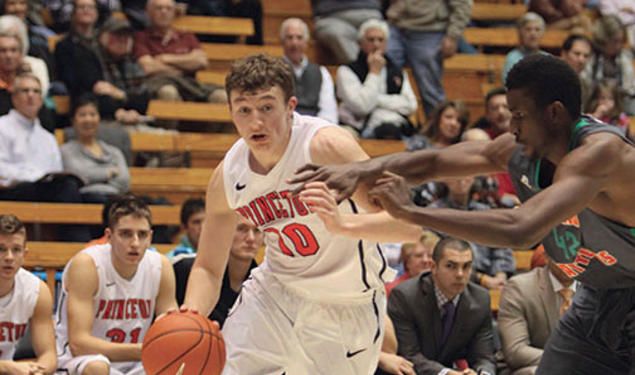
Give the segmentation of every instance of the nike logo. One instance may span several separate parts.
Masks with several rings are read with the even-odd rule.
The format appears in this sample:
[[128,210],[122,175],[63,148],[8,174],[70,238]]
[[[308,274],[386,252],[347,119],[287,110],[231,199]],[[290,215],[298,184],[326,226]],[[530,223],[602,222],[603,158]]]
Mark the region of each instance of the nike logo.
[[353,352],[347,351],[346,353],[346,357],[349,358],[350,358],[366,350],[366,348],[364,348]]
[[246,186],[246,184],[242,185],[239,185],[241,184],[237,182],[235,186],[235,189],[240,191],[241,190],[245,188]]
[[115,282],[111,282],[109,283],[108,283],[104,286],[109,287],[115,285]]
[[175,375],[182,375],[185,367],[185,363],[184,361]]

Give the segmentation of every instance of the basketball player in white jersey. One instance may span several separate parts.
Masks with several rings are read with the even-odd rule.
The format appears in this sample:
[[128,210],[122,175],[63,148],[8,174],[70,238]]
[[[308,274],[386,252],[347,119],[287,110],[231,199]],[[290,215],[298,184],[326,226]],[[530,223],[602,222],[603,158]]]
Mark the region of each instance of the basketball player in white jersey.
[[[10,214],[0,215],[0,374],[9,375],[52,374],[55,370],[57,364],[52,316],[52,299],[50,291],[46,284],[34,275],[22,268],[27,251],[26,242],[26,230],[22,222],[16,217]],[[30,328],[32,346],[37,357],[35,361],[24,361],[18,362],[12,361],[17,341],[25,334],[27,327]]]
[[177,306],[175,298],[175,281],[172,265],[166,257],[154,251],[146,251],[152,239],[151,214],[147,205],[140,199],[131,195],[124,195],[112,204],[108,216],[108,227],[104,231],[109,243],[102,245],[95,245],[85,249],[71,259],[63,272],[58,311],[55,318],[59,367],[66,370],[69,375],[99,375],[144,374],[141,362],[141,347],[144,336],[152,321],[154,313],[160,314]]
[[[386,262],[377,243],[329,233],[321,219],[298,197],[289,192],[294,188],[286,182],[298,167],[310,160],[321,165],[367,159],[366,155],[351,135],[344,130],[319,119],[294,113],[297,100],[293,95],[293,73],[285,63],[268,55],[253,55],[235,62],[226,80],[232,120],[241,136],[212,174],[206,197],[206,215],[196,260],[191,271],[183,309],[192,309],[206,316],[216,304],[237,220],[241,214],[265,233],[266,256],[261,266],[252,272],[222,329],[228,354],[223,375],[326,375],[371,374],[375,371],[383,337],[385,308],[383,280],[388,273]],[[358,194],[338,207],[350,230],[364,234],[372,240],[389,241],[416,241],[422,229],[391,219],[387,213],[361,214],[372,206],[364,194]]]

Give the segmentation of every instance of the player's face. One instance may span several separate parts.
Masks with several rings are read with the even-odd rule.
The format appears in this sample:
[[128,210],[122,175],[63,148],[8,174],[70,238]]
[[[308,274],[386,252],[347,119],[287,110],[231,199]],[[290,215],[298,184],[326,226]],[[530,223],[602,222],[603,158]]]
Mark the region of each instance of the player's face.
[[562,51],[561,57],[578,75],[583,71],[587,64],[591,54],[591,46],[585,40],[581,40],[574,41],[570,50],[568,51]]
[[472,256],[471,251],[459,251],[448,247],[443,251],[443,255],[438,264],[434,262],[431,270],[433,279],[438,288],[442,291],[447,298],[453,298],[464,290],[470,278],[472,266]]
[[426,248],[422,243],[418,243],[415,248],[413,252],[406,262],[405,267],[408,271],[412,277],[416,276],[425,271],[430,269],[432,265],[431,249]]
[[106,235],[112,247],[112,259],[116,269],[123,269],[128,270],[132,268],[136,269],[137,266],[142,259],[148,246],[150,246],[152,235],[152,231],[149,223],[147,219],[133,215],[128,215],[120,218],[113,228],[106,228]]
[[285,56],[291,60],[294,64],[299,65],[302,61],[307,44],[307,40],[304,28],[299,22],[291,22],[286,28],[282,42]]
[[286,102],[281,87],[275,86],[268,89],[264,89],[254,92],[240,92],[234,89],[230,93],[230,109],[233,121],[239,133],[259,162],[266,168],[271,167],[281,158],[285,151],[290,137],[293,111],[297,102],[296,98],[292,97]]
[[240,217],[233,239],[230,253],[231,257],[242,260],[252,260],[255,256],[258,250],[263,244],[263,234],[253,223],[242,217]]
[[511,115],[507,102],[507,98],[505,94],[497,95],[491,97],[487,104],[486,113],[486,119],[500,132],[506,132],[509,130]]
[[0,281],[12,280],[15,275],[24,262],[26,250],[25,235],[22,233],[16,233],[14,234],[0,234]]
[[96,107],[92,104],[87,104],[78,108],[73,117],[73,124],[79,139],[91,139],[95,137],[97,132],[100,119],[99,113]]
[[446,141],[450,141],[457,138],[461,130],[461,124],[459,121],[459,115],[455,108],[451,107],[447,107],[442,113],[439,122],[439,134],[441,138]]
[[186,233],[189,240],[192,246],[196,249],[198,248],[198,244],[202,228],[202,225],[206,215],[204,209],[191,215],[188,219],[186,228]]
[[538,109],[534,101],[528,94],[526,90],[520,89],[514,89],[507,92],[507,98],[512,116],[510,124],[510,131],[516,136],[516,142],[530,147],[539,156],[543,156],[541,152],[548,140],[546,128],[552,125],[547,124],[542,115],[542,111]]
[[540,41],[544,33],[544,31],[541,26],[541,23],[537,21],[528,21],[520,30],[520,41],[523,46],[531,50],[535,50],[539,48]]

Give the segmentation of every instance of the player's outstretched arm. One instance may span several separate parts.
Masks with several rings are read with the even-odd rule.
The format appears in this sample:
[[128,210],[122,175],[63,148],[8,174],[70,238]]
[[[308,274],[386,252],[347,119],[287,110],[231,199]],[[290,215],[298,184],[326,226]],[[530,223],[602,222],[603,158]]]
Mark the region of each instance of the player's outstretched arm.
[[612,140],[607,140],[580,147],[563,158],[558,167],[552,184],[516,209],[501,209],[482,211],[467,211],[448,209],[423,208],[415,206],[409,198],[409,190],[404,178],[387,172],[377,181],[377,185],[368,194],[380,202],[380,205],[395,217],[474,242],[491,246],[521,248],[531,247],[542,240],[552,228],[581,211],[600,193],[611,175],[615,173],[620,163],[621,141],[616,138]]
[[161,254],[161,276],[158,295],[156,301],[156,314],[159,315],[164,313],[171,309],[175,310],[178,306],[176,299],[176,285],[174,270],[170,260],[165,256]]
[[188,281],[184,303],[184,307],[198,311],[204,316],[208,316],[218,301],[223,277],[228,259],[229,251],[238,219],[235,212],[231,210],[226,200],[223,175],[223,163],[221,162],[212,174],[206,195],[206,216],[202,229],[196,259],[192,267]]
[[[394,241],[398,242],[409,241],[417,241],[421,233],[421,228],[416,225],[409,225],[405,222],[396,220],[384,212],[377,212],[379,208],[368,200],[368,188],[366,184],[359,185],[352,198],[355,203],[369,213],[357,215],[342,215],[343,228],[330,227],[331,231],[349,236],[378,241]],[[320,130],[312,139],[310,147],[311,157],[314,162],[325,165],[349,163],[369,159],[359,144],[349,133],[338,127],[328,127]],[[336,203],[332,200],[323,207],[335,213],[340,214],[332,206]],[[327,189],[320,189],[318,184],[317,194],[326,199],[331,195],[323,194]],[[305,194],[304,199],[311,198]],[[325,222],[328,228],[329,223]],[[325,218],[321,215],[321,220]]]
[[96,266],[92,258],[87,254],[80,253],[71,260],[66,274],[65,285],[68,293],[67,310],[68,326],[67,337],[70,349],[74,356],[93,354],[103,354],[113,362],[132,361],[141,361],[141,343],[116,343],[92,336],[91,332],[95,314],[93,299],[98,290],[98,279]]
[[356,190],[360,184],[370,184],[380,177],[383,171],[390,171],[403,177],[411,183],[421,183],[428,180],[502,172],[506,171],[508,161],[516,144],[512,135],[503,135],[492,141],[484,141],[462,142],[449,147],[437,150],[425,150],[392,154],[368,160],[357,160],[353,162],[325,163],[315,160],[313,164],[305,165],[297,171],[298,176],[289,182],[294,183],[299,183],[298,192],[306,182],[321,181],[326,182],[328,186],[338,192],[337,198],[338,202],[351,196]]
[[36,363],[40,365],[43,374],[51,374],[55,372],[57,367],[57,359],[55,337],[52,317],[53,311],[53,305],[51,293],[46,283],[40,281],[40,284],[37,303],[36,303],[33,314],[30,321],[31,341],[37,359]]

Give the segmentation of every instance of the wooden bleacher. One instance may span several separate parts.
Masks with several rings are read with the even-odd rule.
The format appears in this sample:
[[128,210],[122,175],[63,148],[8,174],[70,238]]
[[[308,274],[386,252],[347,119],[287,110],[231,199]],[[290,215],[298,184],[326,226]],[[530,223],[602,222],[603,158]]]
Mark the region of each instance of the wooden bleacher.
[[254,33],[254,26],[252,20],[248,18],[220,17],[196,16],[180,16],[175,19],[173,27],[179,30],[197,34],[231,35],[240,36],[252,36]]
[[[498,27],[482,28],[469,27],[465,29],[464,36],[465,40],[472,45],[481,47],[486,46],[504,47],[513,48],[519,45],[519,40],[516,28],[502,28]],[[540,43],[541,48],[556,50],[560,48],[562,44],[569,34],[567,31],[547,29]]]

